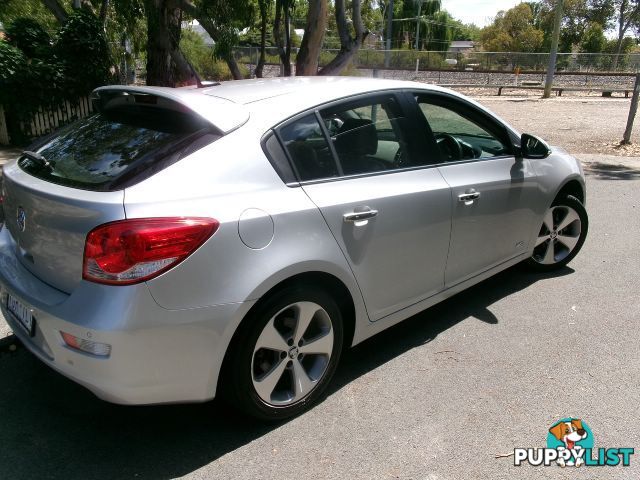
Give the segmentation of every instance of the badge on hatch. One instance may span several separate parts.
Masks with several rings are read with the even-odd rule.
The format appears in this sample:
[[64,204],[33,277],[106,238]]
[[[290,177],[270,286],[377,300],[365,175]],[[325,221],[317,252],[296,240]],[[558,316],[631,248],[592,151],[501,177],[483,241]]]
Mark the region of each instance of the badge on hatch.
[[22,207],[18,207],[17,212],[17,224],[21,232],[24,232],[26,227],[26,213]]

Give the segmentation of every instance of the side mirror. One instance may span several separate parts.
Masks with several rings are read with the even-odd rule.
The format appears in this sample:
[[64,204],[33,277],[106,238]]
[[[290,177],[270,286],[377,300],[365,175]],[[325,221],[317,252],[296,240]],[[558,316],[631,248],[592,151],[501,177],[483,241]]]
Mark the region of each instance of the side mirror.
[[540,159],[546,158],[551,152],[551,150],[547,143],[538,137],[526,133],[521,136],[520,152],[523,158]]

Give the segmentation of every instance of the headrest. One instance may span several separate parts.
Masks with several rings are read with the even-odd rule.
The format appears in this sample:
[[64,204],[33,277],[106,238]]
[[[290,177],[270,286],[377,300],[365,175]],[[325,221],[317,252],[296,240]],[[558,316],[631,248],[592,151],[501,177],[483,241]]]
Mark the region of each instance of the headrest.
[[378,147],[378,143],[377,132],[374,125],[370,120],[349,118],[345,120],[336,135],[335,146],[338,154],[359,155],[363,155],[376,154]]

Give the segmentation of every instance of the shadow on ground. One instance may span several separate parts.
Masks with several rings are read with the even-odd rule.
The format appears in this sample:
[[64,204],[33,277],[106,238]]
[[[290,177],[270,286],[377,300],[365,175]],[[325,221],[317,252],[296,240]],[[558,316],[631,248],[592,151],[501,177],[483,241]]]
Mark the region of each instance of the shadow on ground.
[[[99,400],[86,390],[54,372],[37,360],[11,336],[0,340],[0,443],[0,472],[8,478],[88,479],[141,478],[166,479],[185,475],[252,441],[279,426],[255,423],[216,401],[207,404],[142,407],[125,407],[112,405]],[[427,344],[445,330],[462,321],[481,321],[496,325],[500,321],[487,308],[502,298],[528,287],[546,276],[526,273],[518,269],[510,269],[386,331],[345,353],[329,393],[334,393],[353,380],[417,346]],[[552,276],[572,274],[573,270],[566,267]]]
[[640,179],[640,170],[631,168],[627,166],[619,164],[611,164],[596,162],[591,162],[584,165],[584,169],[586,174],[602,180],[631,180]]

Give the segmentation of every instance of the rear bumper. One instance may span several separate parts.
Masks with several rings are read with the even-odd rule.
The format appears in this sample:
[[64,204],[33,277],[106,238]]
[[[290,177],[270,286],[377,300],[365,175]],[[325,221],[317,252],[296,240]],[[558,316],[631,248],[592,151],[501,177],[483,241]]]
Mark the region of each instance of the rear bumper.
[[[204,401],[214,397],[219,373],[227,346],[237,325],[254,302],[249,302],[181,310],[168,310],[158,305],[151,296],[145,284],[123,287],[105,286],[83,281],[70,296],[43,283],[20,265],[13,254],[14,243],[6,230],[0,231],[0,302],[2,313],[15,334],[31,352],[52,368],[87,388],[103,400],[123,404],[143,404]],[[112,345],[111,354],[107,357],[98,357],[71,349],[62,340],[61,331],[97,342]],[[36,323],[34,336],[30,336],[14,316],[7,309],[7,294],[14,296],[31,310]]]

